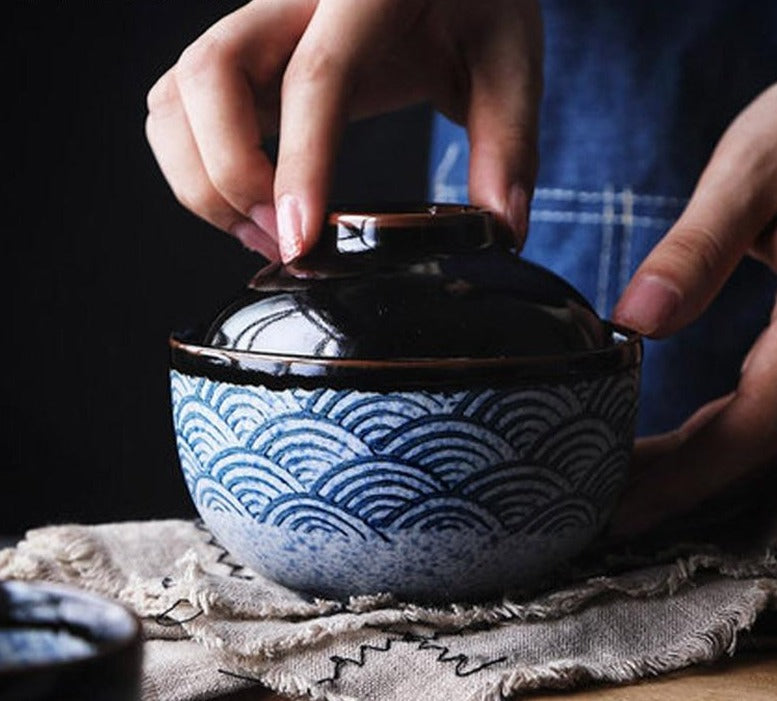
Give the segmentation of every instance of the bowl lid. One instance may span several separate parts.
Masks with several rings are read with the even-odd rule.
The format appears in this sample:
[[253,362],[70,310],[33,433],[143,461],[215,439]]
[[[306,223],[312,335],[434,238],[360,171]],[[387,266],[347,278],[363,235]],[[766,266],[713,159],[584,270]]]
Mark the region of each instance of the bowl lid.
[[141,626],[137,617],[121,604],[97,594],[68,585],[44,581],[20,581],[7,580],[0,584],[0,689],[16,690],[19,695],[13,698],[41,698],[41,689],[46,691],[45,698],[81,698],[122,699],[139,696],[142,654]]
[[613,347],[613,329],[600,319],[580,292],[549,270],[524,260],[509,249],[509,235],[489,211],[464,205],[432,204],[374,208],[340,207],[328,214],[319,241],[310,254],[287,265],[273,264],[260,271],[244,289],[198,331],[187,335],[184,343],[244,359],[273,357],[301,361],[343,363],[354,361],[379,363],[474,362],[573,357]]

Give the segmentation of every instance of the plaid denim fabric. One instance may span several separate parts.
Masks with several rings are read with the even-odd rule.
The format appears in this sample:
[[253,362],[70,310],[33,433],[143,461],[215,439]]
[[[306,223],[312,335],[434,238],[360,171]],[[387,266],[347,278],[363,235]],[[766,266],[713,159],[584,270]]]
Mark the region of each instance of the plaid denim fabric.
[[[529,236],[522,255],[562,275],[580,290],[602,316],[608,317],[635,269],[679,216],[719,137],[735,114],[777,78],[777,5],[747,0],[689,0],[683,3],[623,2],[545,0],[542,5],[546,29],[545,86],[540,125],[540,170],[531,212]],[[774,275],[761,265],[746,259],[702,318],[670,340],[646,344],[639,435],[666,431],[678,425],[701,404],[734,389],[743,357],[769,319],[777,287]],[[429,171],[429,198],[438,201],[467,202],[468,142],[463,129],[436,115],[432,130]]]

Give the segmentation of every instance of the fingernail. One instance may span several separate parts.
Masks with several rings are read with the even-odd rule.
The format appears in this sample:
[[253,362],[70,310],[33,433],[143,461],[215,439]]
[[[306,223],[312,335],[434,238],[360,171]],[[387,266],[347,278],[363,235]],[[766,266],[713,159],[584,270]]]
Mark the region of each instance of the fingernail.
[[505,215],[505,219],[512,230],[518,244],[520,247],[522,245],[527,233],[529,212],[527,192],[521,184],[516,183],[512,185],[508,193]]
[[277,247],[274,242],[264,230],[251,221],[245,221],[237,222],[229,231],[248,249],[259,253],[268,260],[273,261],[278,260],[279,255]]
[[293,195],[284,195],[278,200],[277,211],[277,224],[281,257],[284,263],[288,263],[300,256],[302,248],[302,217],[298,200]]
[[645,274],[634,279],[627,289],[614,312],[614,318],[618,323],[635,330],[644,335],[650,335],[664,328],[680,307],[682,297],[680,292],[673,284],[658,276],[649,274]]
[[277,224],[276,211],[273,204],[257,204],[249,209],[248,214],[251,220],[261,229],[271,237],[277,240]]

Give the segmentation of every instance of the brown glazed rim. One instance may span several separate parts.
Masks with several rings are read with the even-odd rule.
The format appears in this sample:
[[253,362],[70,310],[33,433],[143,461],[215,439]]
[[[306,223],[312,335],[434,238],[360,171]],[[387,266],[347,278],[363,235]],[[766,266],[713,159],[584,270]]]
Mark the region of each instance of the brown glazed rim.
[[367,254],[366,259],[375,256],[396,259],[414,258],[432,253],[479,250],[498,241],[509,249],[514,245],[513,237],[505,225],[489,210],[466,204],[424,202],[420,203],[391,203],[373,206],[341,204],[333,207],[328,214],[317,245],[307,256],[299,260],[293,267],[298,274],[309,267],[321,267],[321,260],[333,255],[342,262],[356,255]]
[[347,387],[410,387],[422,389],[432,386],[461,387],[488,381],[520,383],[605,375],[640,366],[642,355],[642,338],[637,332],[604,321],[613,343],[604,348],[574,353],[537,356],[472,358],[468,357],[378,359],[322,358],[245,351],[199,345],[180,334],[171,334],[170,341],[172,367],[187,374],[240,384],[260,384],[271,387],[301,386],[306,387],[336,386]]
[[342,222],[350,224],[359,225],[368,222],[380,225],[383,228],[402,228],[418,226],[427,226],[433,221],[451,217],[458,217],[462,215],[491,216],[490,210],[469,205],[442,203],[429,203],[427,204],[405,205],[395,207],[399,211],[391,211],[389,207],[378,208],[374,211],[363,208],[344,206],[337,207],[327,215],[327,223],[335,226]]

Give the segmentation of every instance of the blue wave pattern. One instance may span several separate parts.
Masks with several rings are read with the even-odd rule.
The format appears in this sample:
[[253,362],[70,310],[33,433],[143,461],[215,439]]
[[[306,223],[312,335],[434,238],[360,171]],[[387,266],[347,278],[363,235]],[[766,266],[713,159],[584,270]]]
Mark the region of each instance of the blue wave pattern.
[[596,380],[524,388],[450,392],[405,392],[383,393],[348,390],[278,390],[218,382],[171,371],[171,386],[178,450],[186,482],[198,508],[231,513],[302,535],[315,532],[365,540],[376,537],[389,543],[394,535],[412,528],[424,531],[467,531],[482,534],[557,534],[572,529],[595,529],[612,508],[626,477],[636,406],[636,373],[626,372]]

